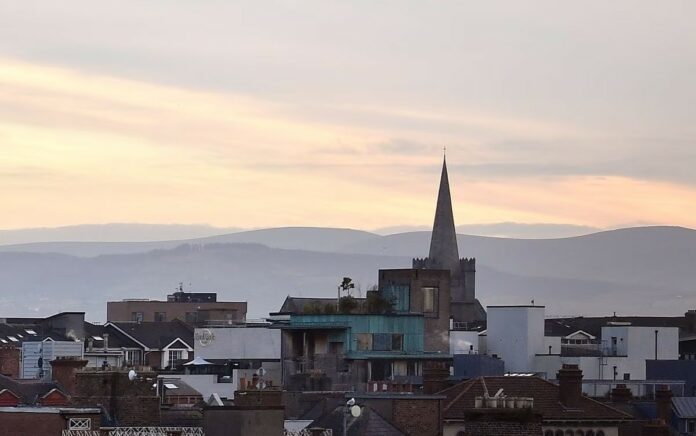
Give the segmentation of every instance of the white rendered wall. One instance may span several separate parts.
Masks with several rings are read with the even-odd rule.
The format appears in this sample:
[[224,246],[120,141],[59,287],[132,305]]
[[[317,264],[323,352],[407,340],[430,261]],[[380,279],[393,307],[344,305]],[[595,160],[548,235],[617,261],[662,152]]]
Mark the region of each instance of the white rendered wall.
[[520,306],[489,306],[487,317],[487,347],[489,355],[496,355],[505,362],[505,368],[507,372],[535,372],[536,355],[544,353],[544,307]]
[[[450,331],[450,354],[478,354],[480,350],[479,339],[479,332],[473,331]],[[473,345],[473,350],[469,349]]]
[[194,355],[206,359],[277,360],[281,358],[281,330],[262,327],[240,327],[238,328],[223,328],[195,329]]

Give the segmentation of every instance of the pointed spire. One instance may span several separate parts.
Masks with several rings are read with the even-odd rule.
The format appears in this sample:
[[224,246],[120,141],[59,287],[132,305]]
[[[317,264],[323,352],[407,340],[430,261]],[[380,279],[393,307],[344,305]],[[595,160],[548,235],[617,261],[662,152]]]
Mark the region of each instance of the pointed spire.
[[452,204],[446,162],[446,157],[443,157],[443,163],[437,203],[433,228],[432,232],[429,256],[429,261],[433,267],[448,269],[454,274],[459,273],[459,258],[456,231],[454,222]]

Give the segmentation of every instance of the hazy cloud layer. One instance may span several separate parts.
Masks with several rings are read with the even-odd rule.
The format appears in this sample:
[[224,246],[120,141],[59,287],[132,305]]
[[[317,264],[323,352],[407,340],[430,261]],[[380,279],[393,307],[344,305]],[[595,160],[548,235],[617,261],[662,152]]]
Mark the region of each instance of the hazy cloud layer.
[[248,228],[287,225],[322,225],[371,229],[402,224],[415,227],[430,225],[442,149],[447,148],[458,223],[566,223],[583,228],[607,228],[633,221],[696,226],[696,125],[693,121],[696,68],[696,3],[686,0],[663,3],[629,0],[600,3],[442,1],[437,4],[411,1],[333,3],[325,2],[120,1],[55,3],[0,0],[0,200],[3,205],[0,228],[64,225],[87,222],[192,222]]

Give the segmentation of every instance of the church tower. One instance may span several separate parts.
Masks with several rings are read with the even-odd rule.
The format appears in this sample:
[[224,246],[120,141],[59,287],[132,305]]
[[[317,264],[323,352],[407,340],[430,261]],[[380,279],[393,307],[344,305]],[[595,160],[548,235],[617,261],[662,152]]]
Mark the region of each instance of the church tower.
[[456,230],[454,221],[450,189],[446,162],[443,158],[443,163],[434,221],[428,259],[413,259],[413,268],[422,269],[438,269],[449,270],[451,276],[450,309],[451,315],[456,322],[474,322],[486,319],[486,312],[475,297],[475,259],[459,258]]

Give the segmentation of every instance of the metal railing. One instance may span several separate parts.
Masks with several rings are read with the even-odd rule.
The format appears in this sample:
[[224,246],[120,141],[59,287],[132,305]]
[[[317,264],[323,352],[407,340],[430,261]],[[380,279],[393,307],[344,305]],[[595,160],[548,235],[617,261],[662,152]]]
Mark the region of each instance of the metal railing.
[[204,436],[203,428],[199,427],[118,427],[109,431],[109,436]]
[[309,429],[306,428],[301,430],[296,431],[284,430],[284,436],[333,436],[332,429],[327,429],[317,430],[313,432]]
[[100,431],[96,430],[62,430],[62,436],[100,436]]

